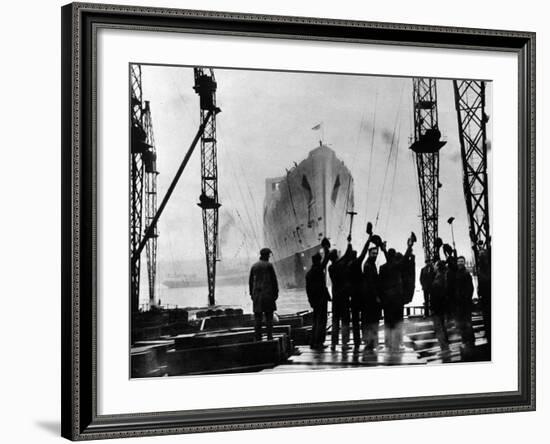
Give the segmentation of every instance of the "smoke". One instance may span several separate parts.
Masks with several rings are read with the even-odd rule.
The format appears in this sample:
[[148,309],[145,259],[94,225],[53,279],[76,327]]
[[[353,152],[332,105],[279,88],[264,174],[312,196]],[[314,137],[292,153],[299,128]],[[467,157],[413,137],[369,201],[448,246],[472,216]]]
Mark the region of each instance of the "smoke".
[[393,138],[393,134],[388,128],[384,128],[381,132],[381,137],[383,141],[389,144],[391,143]]
[[235,220],[231,212],[225,211],[221,211],[220,220],[223,221],[219,230],[219,238],[220,246],[226,246],[230,237],[229,235],[231,228],[235,226]]
[[457,150],[454,150],[450,156],[449,155],[451,161],[454,163],[459,163],[461,160],[461,154],[459,149],[455,149]]

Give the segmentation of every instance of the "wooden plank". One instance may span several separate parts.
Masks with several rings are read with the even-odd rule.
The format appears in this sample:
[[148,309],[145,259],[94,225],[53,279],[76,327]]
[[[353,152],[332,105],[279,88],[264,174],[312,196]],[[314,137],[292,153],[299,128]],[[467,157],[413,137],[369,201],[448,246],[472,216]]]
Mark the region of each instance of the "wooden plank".
[[269,341],[252,342],[197,348],[193,348],[173,351],[168,353],[168,374],[175,375],[187,374],[193,372],[211,372],[238,367],[266,364],[276,364],[286,359],[282,353],[282,338],[280,337]]
[[236,344],[240,343],[253,342],[255,338],[254,331],[247,331],[237,332],[227,331],[223,333],[205,334],[182,337],[175,338],[175,344],[176,350],[179,350],[189,348],[201,348],[221,345]]

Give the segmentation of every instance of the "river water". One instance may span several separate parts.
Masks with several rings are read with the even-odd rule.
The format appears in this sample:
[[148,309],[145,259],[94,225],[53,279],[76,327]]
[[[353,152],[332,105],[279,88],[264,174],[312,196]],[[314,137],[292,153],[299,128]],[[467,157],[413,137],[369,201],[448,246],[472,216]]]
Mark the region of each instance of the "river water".
[[[207,305],[207,299],[208,291],[206,287],[168,288],[162,285],[157,291],[158,297],[161,301],[161,305],[172,307],[176,306],[181,307],[202,307]],[[216,304],[221,305],[228,305],[239,306],[243,308],[244,312],[252,312],[252,302],[248,293],[248,287],[244,285],[238,285],[216,286]],[[282,314],[290,314],[305,310],[309,310],[310,308],[304,289],[281,289],[277,303],[277,313]],[[409,305],[416,306],[421,306],[423,303],[423,296],[421,291],[417,289],[412,301]]]

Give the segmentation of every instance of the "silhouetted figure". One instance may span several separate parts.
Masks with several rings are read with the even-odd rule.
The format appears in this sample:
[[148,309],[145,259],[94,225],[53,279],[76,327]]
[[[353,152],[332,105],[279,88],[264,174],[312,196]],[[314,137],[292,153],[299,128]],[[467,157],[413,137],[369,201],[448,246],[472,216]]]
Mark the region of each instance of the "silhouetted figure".
[[427,259],[424,266],[421,270],[420,277],[420,283],[422,288],[424,299],[424,314],[426,317],[430,315],[430,307],[431,305],[430,298],[432,283],[435,276],[435,272],[434,267],[431,260]]
[[317,252],[312,257],[312,266],[306,274],[306,291],[309,303],[313,310],[313,320],[311,344],[311,349],[321,349],[325,348],[324,342],[326,335],[326,329],[328,302],[331,298],[326,283],[325,269],[329,259],[329,252],[330,244],[326,238],[322,242],[324,253],[324,258]]
[[478,286],[477,291],[481,310],[482,310],[486,338],[488,342],[489,350],[491,346],[491,262],[490,253],[486,250],[480,250],[478,258]]
[[416,275],[415,255],[411,253],[408,257],[403,257],[403,275],[404,297],[404,305],[409,304],[412,300],[414,296]]
[[446,283],[447,301],[448,311],[449,317],[456,321],[458,311],[458,307],[459,303],[456,296],[456,276],[457,270],[456,257],[456,253],[453,249],[453,252],[445,251],[446,261]]
[[386,251],[385,243],[382,244],[382,250],[386,257],[386,263],[380,267],[380,280],[382,292],[382,305],[384,310],[385,344],[392,352],[399,351],[402,340],[403,309],[405,300],[404,291],[403,275],[407,272],[407,264],[412,251],[412,241],[409,239],[407,243],[407,249],[405,255],[398,253],[392,248]]
[[446,319],[448,307],[447,296],[447,275],[446,264],[442,261],[438,261],[430,285],[429,307],[436,336],[442,351],[446,351],[449,349],[448,342],[448,336],[446,326]]
[[[370,241],[370,236],[358,257],[356,251],[352,249],[347,272],[348,277],[347,281],[351,304],[350,303],[354,347],[356,351],[360,348],[362,337],[366,338],[366,326],[367,322],[366,317],[366,296],[364,290],[364,286],[362,268],[362,264],[366,255]],[[348,242],[350,242],[352,237],[348,237]],[[351,243],[348,245],[351,249]]]
[[331,349],[334,350],[339,341],[340,327],[342,334],[342,344],[344,350],[348,348],[349,336],[350,310],[350,299],[349,294],[346,290],[346,269],[350,256],[345,255],[338,259],[338,254],[336,250],[332,250],[329,255],[331,264],[328,268],[329,275],[332,283],[332,321],[331,344]]
[[363,269],[364,280],[365,306],[366,317],[365,318],[366,323],[365,336],[366,351],[372,351],[376,350],[378,346],[379,326],[382,310],[380,295],[380,284],[378,271],[376,266],[376,262],[378,255],[378,247],[374,246],[368,250],[368,256]]
[[456,309],[456,326],[461,336],[462,341],[467,350],[471,351],[475,344],[475,338],[472,323],[472,313],[473,305],[472,298],[474,289],[471,274],[465,267],[465,258],[462,256],[458,256],[456,263],[457,268],[455,276],[455,300],[457,304]]
[[261,341],[262,337],[262,317],[265,316],[265,321],[267,333],[267,340],[273,339],[273,313],[276,309],[276,301],[278,297],[278,284],[277,279],[273,265],[268,261],[272,250],[263,247],[260,251],[260,260],[251,267],[249,278],[249,292],[253,302],[253,309],[255,321],[255,334],[256,340]]

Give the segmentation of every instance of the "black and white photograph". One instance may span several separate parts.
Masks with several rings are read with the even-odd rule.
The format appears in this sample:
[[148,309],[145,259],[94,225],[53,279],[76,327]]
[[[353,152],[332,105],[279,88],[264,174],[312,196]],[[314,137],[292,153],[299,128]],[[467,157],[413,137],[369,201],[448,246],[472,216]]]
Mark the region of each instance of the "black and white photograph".
[[491,206],[492,82],[481,79],[447,79],[359,75],[351,73],[297,72],[131,63],[129,67],[129,199],[131,345],[131,378],[258,372],[298,372],[379,366],[417,366],[491,360]]

